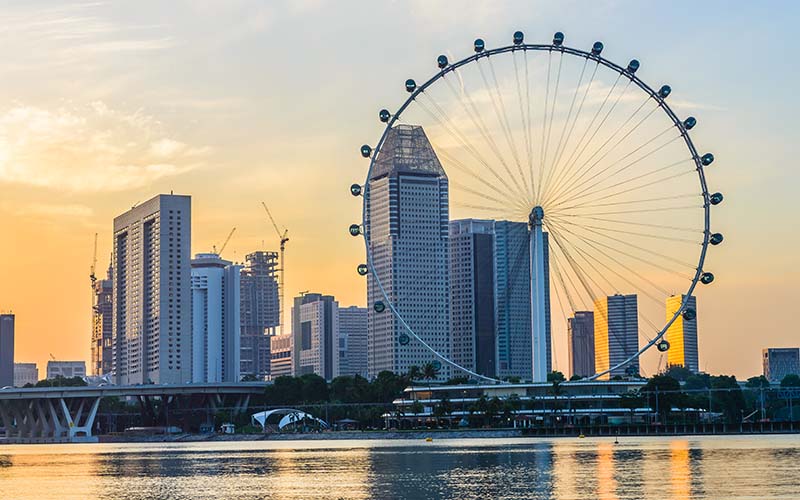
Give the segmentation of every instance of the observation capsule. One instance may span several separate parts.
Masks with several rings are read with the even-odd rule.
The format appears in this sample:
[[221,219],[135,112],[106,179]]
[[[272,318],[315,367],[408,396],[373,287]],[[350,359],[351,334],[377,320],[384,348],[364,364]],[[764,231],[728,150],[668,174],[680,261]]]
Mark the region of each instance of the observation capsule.
[[712,205],[717,205],[722,202],[724,198],[722,194],[722,193],[717,192],[711,195],[710,194],[709,200]]
[[662,340],[657,343],[657,348],[660,352],[664,352],[668,351],[670,347],[670,343],[666,340]]
[[430,364],[433,366],[434,370],[439,371],[442,367],[442,365],[440,361],[439,360],[435,360]]
[[381,109],[379,113],[379,117],[380,121],[385,123],[388,122],[391,116],[389,111],[386,109]]
[[410,343],[410,338],[407,334],[403,333],[399,335],[398,340],[399,344],[404,346]]
[[632,59],[629,63],[626,69],[627,72],[631,74],[635,74],[637,70],[638,70],[640,66],[640,62],[636,59]]
[[351,224],[349,228],[349,233],[353,236],[359,236],[361,233],[361,227],[357,224]]
[[707,272],[703,272],[700,278],[700,281],[704,284],[709,284],[713,282],[714,281],[714,277],[713,273]]
[[701,158],[701,162],[703,166],[707,166],[714,162],[714,157],[712,153],[705,153]]
[[362,263],[357,266],[357,271],[359,275],[363,276],[367,274],[368,272],[368,267],[367,265]]
[[599,41],[598,41],[593,44],[591,51],[592,55],[596,56],[600,55],[604,47],[603,43]]
[[688,130],[690,130],[696,125],[697,121],[695,117],[689,116],[691,117],[686,118],[683,123],[684,127]]
[[519,45],[523,43],[524,39],[524,35],[522,31],[516,31],[513,35],[513,42],[515,45]]
[[555,46],[561,46],[563,43],[565,38],[563,33],[561,32],[556,32],[554,35],[552,44]]
[[479,38],[474,41],[474,50],[477,54],[478,53],[482,52],[485,48],[485,43],[483,39]]
[[709,242],[713,245],[718,245],[723,242],[724,238],[722,234],[720,233],[712,233],[709,238]]
[[691,321],[695,319],[696,317],[696,311],[694,308],[688,307],[683,311],[682,315],[683,319],[687,321]]
[[360,196],[362,192],[362,187],[358,184],[353,183],[350,187],[350,191],[353,196]]
[[416,90],[416,82],[412,79],[407,79],[405,83],[405,87],[407,92],[412,93]]
[[449,63],[448,58],[444,55],[439,55],[437,59],[437,64],[440,69],[443,69],[447,67]]
[[385,304],[381,301],[376,301],[373,306],[373,308],[375,312],[380,313],[384,312],[386,308]]
[[668,85],[663,85],[658,92],[658,95],[663,99],[664,99],[670,95],[671,91],[671,87]]
[[369,158],[373,149],[370,146],[365,144],[361,146],[360,150],[362,157],[367,158]]

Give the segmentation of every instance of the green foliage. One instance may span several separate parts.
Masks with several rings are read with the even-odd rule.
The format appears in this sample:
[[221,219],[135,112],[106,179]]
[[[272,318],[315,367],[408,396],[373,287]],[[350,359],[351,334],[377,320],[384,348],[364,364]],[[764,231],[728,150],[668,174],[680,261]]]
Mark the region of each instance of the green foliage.
[[569,380],[572,381],[583,380],[581,379],[585,378],[579,375],[575,374],[576,375],[572,375]]
[[684,382],[693,375],[693,372],[687,368],[683,366],[677,365],[670,365],[664,372],[663,374],[671,377],[676,380],[680,382]]
[[566,381],[566,379],[563,373],[559,371],[553,371],[547,374],[547,381],[553,383],[558,383]]
[[683,403],[680,392],[680,384],[677,380],[670,376],[665,374],[662,374],[651,377],[641,391],[647,395],[647,401],[651,408],[656,409],[661,416],[665,419],[673,407],[682,407]]
[[735,376],[729,376],[721,375],[710,377],[712,389],[726,389],[722,391],[712,391],[712,410],[722,412],[727,422],[737,422],[741,421],[743,411],[745,407],[745,401],[740,387]]
[[781,387],[800,387],[800,376],[796,374],[788,374],[782,379],[781,383]]
[[260,380],[256,375],[252,374],[248,374],[241,378],[242,383],[243,382],[255,382]]
[[464,385],[469,383],[471,381],[465,376],[456,376],[458,377],[453,377],[447,380],[443,385]]
[[768,380],[763,375],[754,377],[749,377],[745,385],[748,388],[769,388],[770,384]]
[[82,378],[77,376],[68,378],[59,375],[52,379],[41,380],[36,383],[34,387],[79,387],[88,385]]

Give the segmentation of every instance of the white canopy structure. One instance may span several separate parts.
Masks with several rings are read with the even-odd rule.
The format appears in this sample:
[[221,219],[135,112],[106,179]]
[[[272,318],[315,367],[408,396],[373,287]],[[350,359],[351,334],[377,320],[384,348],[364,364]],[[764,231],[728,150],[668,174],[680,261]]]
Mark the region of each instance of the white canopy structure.
[[268,424],[276,425],[278,430],[282,431],[287,425],[295,425],[302,422],[310,422],[321,428],[327,429],[330,427],[328,423],[321,419],[317,418],[312,415],[297,409],[274,409],[251,414],[251,421],[252,425],[260,425],[265,431]]

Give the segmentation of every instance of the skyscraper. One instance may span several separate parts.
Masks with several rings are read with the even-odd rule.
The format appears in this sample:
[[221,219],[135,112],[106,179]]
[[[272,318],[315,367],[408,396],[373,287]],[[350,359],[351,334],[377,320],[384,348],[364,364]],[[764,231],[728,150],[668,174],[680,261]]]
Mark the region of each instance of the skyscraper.
[[[623,295],[617,294],[595,300],[594,307],[595,369],[597,373],[605,371],[638,352],[638,308],[636,295]],[[639,374],[639,363],[637,358],[624,366],[616,369],[599,378],[606,379],[616,376]]]
[[10,386],[14,386],[14,347],[15,325],[15,316],[12,314],[0,314],[0,387]]
[[307,293],[294,299],[294,306],[292,310],[293,360],[295,376],[315,373],[329,381],[338,375],[338,340],[336,334],[338,330],[338,304],[332,296],[315,293]]
[[192,316],[192,382],[199,383],[230,382],[239,382],[240,376],[240,267],[220,258],[216,253],[200,253],[191,262]]
[[359,375],[367,378],[368,370],[368,312],[366,308],[351,306],[346,308],[338,307],[338,333],[337,333],[339,349],[338,375]]
[[497,373],[496,339],[495,327],[494,228],[494,220],[484,220],[466,219],[450,221],[450,273],[452,348],[452,360],[459,365],[486,376],[495,377]]
[[595,374],[594,315],[592,311],[575,311],[574,316],[568,319],[568,347],[569,369],[569,377],[575,376],[588,377]]
[[[668,352],[668,365],[683,366],[696,374],[699,370],[697,331],[697,319],[686,320],[683,315],[679,315],[667,330],[665,337],[670,345]],[[684,295],[674,295],[666,299],[666,321],[671,320],[676,311],[680,310]],[[687,307],[692,308],[696,313],[696,296],[690,296],[687,303]]]
[[113,276],[113,321],[112,325],[113,361],[112,367],[116,384],[183,383],[191,380],[191,282],[190,253],[191,231],[191,197],[178,195],[158,195],[115,218],[112,262]]
[[792,374],[796,374],[800,375],[800,348],[768,348],[762,350],[763,374],[771,383],[780,383],[786,375]]
[[[367,205],[367,237],[377,275],[390,300],[413,331],[433,349],[449,358],[451,354],[448,237],[448,182],[446,174],[422,128],[410,125],[398,125],[390,130],[371,172]],[[374,303],[385,300],[374,277],[368,275],[369,329],[369,373],[372,378],[384,370],[405,374],[412,365],[422,366],[437,359],[431,352],[411,337],[387,306],[384,312],[375,312]],[[439,373],[440,380],[449,377],[449,370],[443,366]]]
[[[525,380],[532,380],[532,350],[530,263],[530,234],[528,224],[523,222],[495,221],[496,328],[497,340],[498,377],[515,377]],[[550,306],[549,263],[549,235],[544,231],[543,236],[544,277],[546,372],[552,371],[552,352]]]
[[112,337],[113,295],[112,269],[109,264],[106,279],[97,279],[93,285],[91,362],[90,369],[92,375],[103,375],[112,373],[113,352]]
[[278,252],[257,251],[247,255],[245,266],[241,273],[241,346],[240,363],[242,376],[252,376],[262,381],[269,376],[271,363],[270,344],[279,323],[279,313],[280,309],[278,287],[276,272],[278,268]]

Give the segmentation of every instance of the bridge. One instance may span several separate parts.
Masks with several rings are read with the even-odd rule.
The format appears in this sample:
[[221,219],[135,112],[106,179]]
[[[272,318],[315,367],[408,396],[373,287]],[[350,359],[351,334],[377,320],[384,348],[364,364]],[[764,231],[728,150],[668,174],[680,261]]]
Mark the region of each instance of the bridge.
[[5,388],[0,391],[0,443],[96,442],[97,438],[92,433],[101,399],[108,397],[136,398],[143,414],[156,415],[154,401],[161,401],[160,412],[168,412],[171,403],[180,398],[187,400],[194,408],[232,408],[234,413],[246,412],[251,395],[263,394],[267,384],[263,382],[241,382],[236,383],[164,384],[118,386],[112,385],[73,387]]

